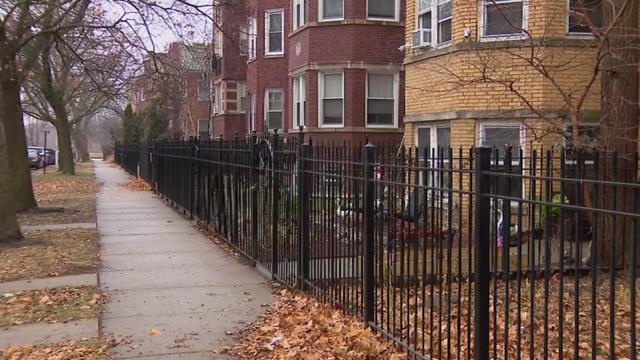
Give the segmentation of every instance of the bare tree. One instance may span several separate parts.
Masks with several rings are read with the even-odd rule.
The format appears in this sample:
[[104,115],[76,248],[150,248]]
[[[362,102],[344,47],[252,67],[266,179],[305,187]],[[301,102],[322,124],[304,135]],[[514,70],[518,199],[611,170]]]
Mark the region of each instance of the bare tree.
[[0,208],[0,243],[15,240],[21,239],[22,237],[15,210],[12,200],[7,176],[2,176],[1,174],[8,174],[8,162],[4,130],[4,126],[2,122],[0,122],[0,203],[4,204]]

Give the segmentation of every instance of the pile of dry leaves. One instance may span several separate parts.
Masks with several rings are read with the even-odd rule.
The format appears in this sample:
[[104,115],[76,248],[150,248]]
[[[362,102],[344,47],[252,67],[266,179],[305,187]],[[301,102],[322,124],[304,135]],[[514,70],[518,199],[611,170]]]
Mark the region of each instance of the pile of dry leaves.
[[128,180],[122,183],[118,184],[120,186],[128,189],[132,191],[150,191],[152,190],[151,185],[141,178],[136,178],[130,177]]
[[109,345],[107,341],[100,339],[90,339],[81,341],[72,341],[54,344],[42,345],[38,346],[28,345],[17,346],[4,349],[0,349],[0,358],[10,360],[33,360],[50,359],[63,360],[105,360],[110,358],[107,352]]
[[227,253],[231,256],[238,257],[240,254],[235,248],[225,241],[219,238],[217,234],[208,227],[206,223],[202,221],[198,221],[196,225],[196,229],[207,236],[215,245],[223,249]]
[[404,354],[395,349],[391,343],[375,335],[371,330],[364,327],[361,321],[340,311],[329,305],[321,303],[306,294],[291,291],[274,284],[277,294],[277,301],[271,305],[264,316],[247,330],[238,344],[216,351],[245,359],[345,359],[405,359]]
[[94,318],[98,316],[106,297],[96,287],[81,287],[79,288],[65,288],[38,290],[0,294],[0,327],[30,323],[46,322],[50,323],[65,322],[77,320]]

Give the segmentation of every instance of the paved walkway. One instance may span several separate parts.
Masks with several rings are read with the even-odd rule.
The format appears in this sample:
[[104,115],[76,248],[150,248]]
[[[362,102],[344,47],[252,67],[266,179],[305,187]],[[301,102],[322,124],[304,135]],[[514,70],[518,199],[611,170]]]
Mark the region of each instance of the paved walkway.
[[16,325],[5,328],[0,328],[0,348],[30,344],[38,344],[53,343],[71,340],[77,340],[85,338],[92,338],[98,335],[98,319],[89,319],[87,320],[82,320],[65,323],[45,323],[45,322],[21,325]]
[[118,339],[129,339],[114,349],[115,358],[176,359],[203,359],[222,358],[208,351],[233,343],[236,331],[247,326],[263,312],[265,304],[273,301],[268,284],[254,269],[229,256],[194,229],[191,222],[183,218],[149,192],[134,192],[117,185],[128,178],[123,171],[97,160],[96,175],[98,180],[104,183],[98,196],[97,213],[101,248],[102,268],[99,275],[100,287],[110,293],[101,322],[101,333],[113,334]]

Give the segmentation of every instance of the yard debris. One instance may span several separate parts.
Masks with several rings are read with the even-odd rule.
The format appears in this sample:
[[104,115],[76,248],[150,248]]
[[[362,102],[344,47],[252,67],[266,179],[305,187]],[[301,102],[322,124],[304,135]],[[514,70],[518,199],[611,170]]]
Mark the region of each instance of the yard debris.
[[238,344],[221,349],[217,352],[228,354],[243,359],[282,359],[291,358],[320,359],[405,359],[404,355],[389,342],[374,334],[371,330],[364,327],[361,321],[329,305],[321,303],[309,295],[289,290],[274,283],[277,301],[269,307],[264,315],[246,331]]
[[198,221],[196,225],[196,229],[207,236],[214,244],[221,248],[231,256],[235,257],[239,257],[240,253],[232,246],[225,241],[221,239],[216,232],[210,229],[206,223],[202,221]]
[[132,191],[151,191],[152,189],[150,184],[141,178],[137,178],[131,177],[128,180],[122,183],[121,183],[117,185],[128,189]]
[[0,350],[0,358],[8,360],[30,360],[53,359],[76,360],[105,360],[110,358],[107,352],[109,347],[111,346],[110,342],[104,339],[95,338],[93,339],[84,339],[80,341],[70,341],[52,344],[34,346],[29,344],[1,349]]
[[160,330],[159,330],[155,328],[151,328],[150,330],[149,328],[148,335],[151,336],[157,336],[161,334]]
[[66,288],[49,289],[18,292],[10,296],[0,297],[0,328],[15,325],[44,322],[51,323],[67,322],[77,320],[94,318],[98,316],[106,299],[105,295],[94,287],[82,287],[74,288],[64,287]]

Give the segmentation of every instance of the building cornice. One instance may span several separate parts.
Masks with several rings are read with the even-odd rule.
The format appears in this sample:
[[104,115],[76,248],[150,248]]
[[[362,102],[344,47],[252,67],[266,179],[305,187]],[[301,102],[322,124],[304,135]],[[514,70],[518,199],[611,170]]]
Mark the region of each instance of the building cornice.
[[360,69],[374,71],[386,71],[393,73],[404,71],[404,65],[397,62],[383,63],[385,64],[362,61],[341,61],[343,62],[321,63],[314,63],[316,62],[309,63],[295,69],[289,71],[289,76],[295,76],[300,75],[307,71],[311,70],[320,71],[340,69]]
[[[452,111],[405,115],[404,122],[409,123],[433,121],[440,121],[464,119],[477,119],[481,120],[490,119],[535,119],[543,117],[547,119],[552,119],[567,118],[569,114],[568,110],[556,109],[548,109],[535,112],[529,109],[517,109],[515,110],[470,110]],[[584,110],[581,117],[586,120],[600,118],[600,110]]]

